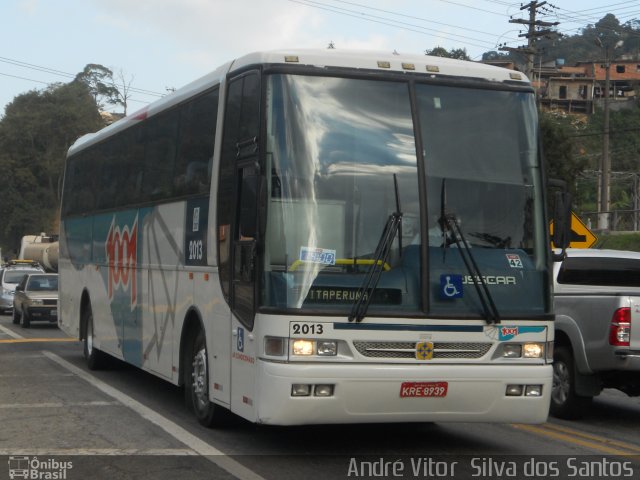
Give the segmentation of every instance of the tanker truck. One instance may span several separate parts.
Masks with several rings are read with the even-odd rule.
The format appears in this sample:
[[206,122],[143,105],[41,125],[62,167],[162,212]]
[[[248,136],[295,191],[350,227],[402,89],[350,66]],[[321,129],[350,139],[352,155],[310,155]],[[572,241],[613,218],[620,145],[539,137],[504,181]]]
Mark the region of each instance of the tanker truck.
[[23,236],[18,259],[38,261],[48,272],[57,272],[58,266],[58,256],[59,248],[58,235],[53,234],[49,235],[42,233],[39,235],[33,235]]

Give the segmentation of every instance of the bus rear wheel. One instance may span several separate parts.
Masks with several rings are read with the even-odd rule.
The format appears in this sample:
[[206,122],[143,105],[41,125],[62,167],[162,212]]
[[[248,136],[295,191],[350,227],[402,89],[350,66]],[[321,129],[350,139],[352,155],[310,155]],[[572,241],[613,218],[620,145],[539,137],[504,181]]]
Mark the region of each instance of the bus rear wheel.
[[83,318],[84,331],[85,333],[83,341],[83,352],[87,365],[90,370],[98,370],[104,368],[106,365],[106,354],[95,348],[94,341],[94,324],[91,306],[87,305],[82,314]]
[[229,424],[231,413],[227,410],[211,402],[209,398],[209,372],[205,336],[203,331],[199,330],[193,338],[185,358],[185,377],[184,382],[185,400],[187,405],[194,413],[199,423],[204,426],[209,427],[221,427]]

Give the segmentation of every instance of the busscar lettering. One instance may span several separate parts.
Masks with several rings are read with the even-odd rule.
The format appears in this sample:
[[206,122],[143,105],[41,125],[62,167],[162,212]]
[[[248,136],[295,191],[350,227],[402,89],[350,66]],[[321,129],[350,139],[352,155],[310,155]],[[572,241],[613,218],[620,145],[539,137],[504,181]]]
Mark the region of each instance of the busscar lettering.
[[126,225],[122,227],[115,224],[115,217],[114,215],[107,237],[105,244],[105,250],[108,267],[108,298],[112,301],[114,293],[117,288],[121,288],[124,290],[130,289],[131,303],[132,308],[137,304],[137,284],[136,277],[138,220],[137,215],[131,227]]
[[[482,276],[482,280],[488,285],[516,285],[517,281],[515,276],[497,276],[490,275],[486,276]],[[474,277],[467,275],[463,277],[463,284],[471,285],[474,284]],[[476,283],[481,281],[479,276],[475,276]]]

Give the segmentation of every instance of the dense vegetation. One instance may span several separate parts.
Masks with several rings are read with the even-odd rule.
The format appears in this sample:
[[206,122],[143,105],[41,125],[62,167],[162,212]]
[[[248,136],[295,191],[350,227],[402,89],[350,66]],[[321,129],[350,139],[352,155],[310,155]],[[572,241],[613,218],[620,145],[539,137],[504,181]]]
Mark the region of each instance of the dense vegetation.
[[[81,135],[98,130],[106,125],[99,113],[104,104],[121,105],[126,109],[126,96],[115,87],[111,71],[100,65],[88,64],[71,83],[54,85],[44,90],[33,90],[16,97],[6,108],[4,117],[0,119],[0,168],[2,183],[0,189],[0,246],[5,255],[15,252],[23,235],[42,232],[56,233],[61,180],[65,155],[69,146]],[[540,112],[540,119],[543,147],[546,159],[547,177],[566,179],[575,196],[574,211],[583,212],[596,211],[596,174],[602,150],[602,112],[589,116],[573,116]],[[566,65],[578,61],[602,59],[604,48],[618,56],[640,52],[640,21],[633,20],[621,25],[614,15],[608,14],[594,25],[589,25],[576,35],[553,40],[542,39],[539,46],[544,48],[546,59],[564,58]],[[640,107],[610,113],[612,171],[617,172],[612,178],[612,206],[619,209],[633,209],[633,179],[640,175]],[[466,50],[437,47],[424,53],[454,58],[469,59]],[[497,52],[486,52],[484,59],[511,59],[521,64],[522,59]]]
[[16,253],[23,235],[41,233],[57,233],[57,218],[65,155],[70,146],[79,136],[102,129],[106,125],[99,112],[104,103],[116,104],[121,103],[111,77],[111,71],[99,65],[90,64],[69,83],[53,85],[43,90],[33,90],[17,96],[6,107],[4,116],[0,121],[0,169],[2,181],[0,188],[0,247],[6,257]]

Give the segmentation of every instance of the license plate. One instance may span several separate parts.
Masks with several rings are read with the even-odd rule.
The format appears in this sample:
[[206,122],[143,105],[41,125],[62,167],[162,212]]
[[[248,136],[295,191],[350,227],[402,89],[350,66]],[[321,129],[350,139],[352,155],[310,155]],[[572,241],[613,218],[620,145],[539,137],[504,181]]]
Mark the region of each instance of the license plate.
[[403,398],[428,397],[444,397],[447,395],[448,387],[448,382],[402,382],[400,390],[400,397]]
[[50,311],[50,315],[53,316],[57,316],[57,309],[54,309]]

